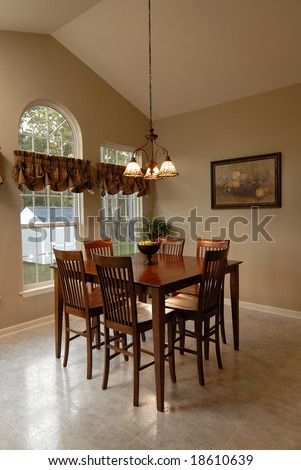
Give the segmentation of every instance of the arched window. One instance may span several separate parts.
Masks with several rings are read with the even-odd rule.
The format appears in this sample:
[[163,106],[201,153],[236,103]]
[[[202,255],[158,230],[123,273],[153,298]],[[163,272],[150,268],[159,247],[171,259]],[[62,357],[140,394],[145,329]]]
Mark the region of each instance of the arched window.
[[[52,281],[53,274],[50,266],[52,259],[52,249],[54,245],[60,249],[76,249],[75,228],[78,223],[80,195],[72,193],[70,189],[63,192],[52,191],[48,185],[42,191],[31,191],[26,188],[20,194],[21,202],[20,217],[21,221],[22,243],[23,277],[23,282],[26,287],[48,284]],[[40,104],[28,108],[21,117],[19,127],[19,149],[50,155],[72,157],[76,158],[77,148],[76,136],[71,123],[63,113],[51,106]]]

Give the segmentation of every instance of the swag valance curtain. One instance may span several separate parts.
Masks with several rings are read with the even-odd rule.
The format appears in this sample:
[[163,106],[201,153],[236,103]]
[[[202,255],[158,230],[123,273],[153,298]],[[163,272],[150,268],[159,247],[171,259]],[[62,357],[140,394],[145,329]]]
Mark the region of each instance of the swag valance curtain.
[[84,191],[93,189],[93,181],[90,172],[90,161],[61,156],[54,156],[21,150],[14,150],[15,161],[12,173],[12,179],[18,183],[19,190],[23,192],[24,186],[33,191],[40,191],[49,185],[52,191],[62,192],[70,188],[73,193],[80,193]]
[[116,194],[121,191],[123,195],[128,195],[138,192],[137,197],[145,196],[150,193],[150,186],[148,181],[141,177],[136,178],[134,177],[127,177],[123,176],[126,167],[122,165],[109,164],[103,163],[97,163],[97,174],[98,184],[101,189],[101,195],[103,196],[107,193],[110,195]]

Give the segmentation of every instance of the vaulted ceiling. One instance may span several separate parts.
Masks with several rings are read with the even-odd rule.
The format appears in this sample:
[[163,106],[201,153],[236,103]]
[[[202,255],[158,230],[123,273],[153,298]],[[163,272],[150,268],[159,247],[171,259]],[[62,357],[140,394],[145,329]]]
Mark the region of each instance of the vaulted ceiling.
[[[158,119],[301,82],[301,0],[152,0],[152,66],[153,118]],[[50,34],[100,76],[141,111],[148,116],[148,0],[0,0],[0,30],[17,31]]]

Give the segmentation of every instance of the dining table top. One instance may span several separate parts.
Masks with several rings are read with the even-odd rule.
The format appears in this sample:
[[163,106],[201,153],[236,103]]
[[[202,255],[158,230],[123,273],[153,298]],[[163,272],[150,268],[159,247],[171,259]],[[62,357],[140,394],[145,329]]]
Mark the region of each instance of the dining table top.
[[[146,264],[146,257],[141,253],[125,254],[124,256],[130,256],[132,260],[134,283],[155,288],[164,286],[168,287],[169,284],[173,284],[178,281],[182,282],[184,277],[192,283],[200,281],[203,269],[203,259],[191,256],[157,254],[153,255],[152,260],[155,263],[151,265]],[[86,274],[92,276],[96,275],[96,268],[93,260],[86,260],[85,263]],[[242,261],[228,260],[225,270],[225,273],[230,272],[238,264],[242,263]]]

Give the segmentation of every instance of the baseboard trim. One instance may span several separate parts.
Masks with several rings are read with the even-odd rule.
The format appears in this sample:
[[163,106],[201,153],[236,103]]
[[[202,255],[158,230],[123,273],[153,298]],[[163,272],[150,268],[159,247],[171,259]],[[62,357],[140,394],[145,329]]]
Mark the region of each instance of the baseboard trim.
[[[276,307],[258,304],[242,301],[239,302],[240,308],[244,308],[255,311],[273,314],[273,315],[277,315],[287,317],[293,318],[301,320],[301,312],[299,311],[284,309]],[[226,305],[230,305],[231,303],[230,299],[225,298],[225,303]]]
[[19,324],[11,326],[11,327],[4,328],[0,330],[0,337],[4,336],[32,328],[54,321],[54,315],[50,315],[45,317]]

